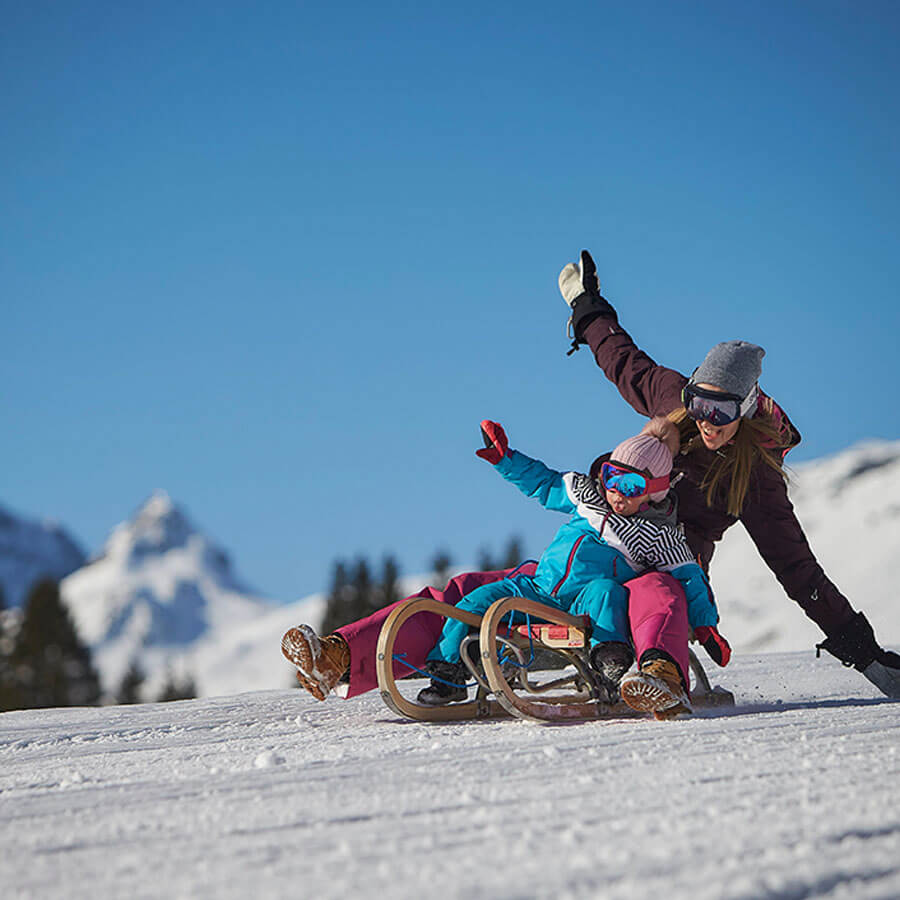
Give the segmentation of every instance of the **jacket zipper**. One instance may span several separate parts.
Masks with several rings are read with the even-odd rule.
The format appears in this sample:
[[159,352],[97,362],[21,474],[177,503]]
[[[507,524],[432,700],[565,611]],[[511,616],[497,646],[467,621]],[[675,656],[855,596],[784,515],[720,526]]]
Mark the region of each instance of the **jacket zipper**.
[[551,591],[551,596],[555,597],[557,593],[570,574],[575,554],[580,544],[584,539],[586,535],[581,535],[573,545],[568,558],[566,568],[563,576]]

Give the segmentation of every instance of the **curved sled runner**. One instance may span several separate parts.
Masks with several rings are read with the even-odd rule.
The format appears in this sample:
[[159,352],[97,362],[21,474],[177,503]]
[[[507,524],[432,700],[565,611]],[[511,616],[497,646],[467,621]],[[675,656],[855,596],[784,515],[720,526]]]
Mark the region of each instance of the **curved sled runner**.
[[[508,715],[539,721],[583,720],[601,718],[646,717],[622,702],[610,702],[588,662],[590,624],[586,620],[520,597],[506,597],[495,602],[483,617],[428,598],[413,598],[395,608],[384,622],[376,649],[376,672],[380,693],[386,705],[401,716],[423,721],[449,721]],[[479,632],[464,639],[462,658],[478,685],[474,699],[436,707],[423,705],[405,697],[398,688],[393,670],[395,641],[402,625],[413,615],[426,611],[465,622]],[[692,702],[694,706],[734,705],[734,696],[720,687],[713,688],[700,662],[691,650],[690,664],[693,675]],[[530,680],[528,668],[538,649],[561,655],[573,668],[548,681]],[[472,642],[478,642],[480,666],[473,663],[465,650]],[[514,617],[525,625],[509,625]]]

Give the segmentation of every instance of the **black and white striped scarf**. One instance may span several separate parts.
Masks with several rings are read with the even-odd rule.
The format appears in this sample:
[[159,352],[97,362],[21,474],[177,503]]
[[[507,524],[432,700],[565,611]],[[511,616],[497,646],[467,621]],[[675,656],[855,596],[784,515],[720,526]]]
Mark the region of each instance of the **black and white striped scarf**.
[[687,563],[695,562],[687,542],[682,526],[677,523],[674,514],[660,513],[657,507],[653,507],[653,515],[649,517],[640,513],[629,516],[616,515],[592,478],[579,473],[569,472],[562,477],[570,500],[576,505],[577,510],[609,545],[622,552],[631,567],[639,573],[648,569],[669,571]]

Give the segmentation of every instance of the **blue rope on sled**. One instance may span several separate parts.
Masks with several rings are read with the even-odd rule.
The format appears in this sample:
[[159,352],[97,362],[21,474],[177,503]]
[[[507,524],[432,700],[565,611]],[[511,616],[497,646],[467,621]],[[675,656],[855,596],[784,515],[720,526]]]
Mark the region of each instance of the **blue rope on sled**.
[[[529,668],[531,664],[535,661],[535,656],[533,640],[530,624],[530,614],[526,612],[525,617],[529,640],[530,659],[524,663],[518,663],[512,656],[508,656],[505,646],[501,652],[503,654],[498,656],[498,660],[501,665],[506,662],[508,662],[517,668]],[[507,629],[511,631],[513,626],[515,610],[511,610],[509,616]]]
[[459,688],[468,688],[478,685],[474,681],[470,684],[460,684],[440,678],[430,673],[407,662],[404,658],[407,653],[398,654],[394,653],[392,658],[399,663],[416,672],[435,681],[451,686]]

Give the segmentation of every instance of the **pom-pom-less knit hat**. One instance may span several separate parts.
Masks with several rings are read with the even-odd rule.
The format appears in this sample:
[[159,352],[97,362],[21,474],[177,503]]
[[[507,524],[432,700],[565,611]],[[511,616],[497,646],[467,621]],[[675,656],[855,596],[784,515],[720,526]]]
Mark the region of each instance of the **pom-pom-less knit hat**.
[[[673,464],[673,454],[666,440],[672,441],[667,430],[674,431],[674,426],[665,421],[652,420],[641,433],[620,443],[611,453],[610,459],[636,470],[647,470],[654,479],[670,474]],[[667,490],[650,494],[649,499],[653,502],[658,502],[666,496]],[[677,431],[675,441],[677,447]]]
[[710,384],[742,399],[747,397],[760,377],[762,359],[766,351],[757,345],[744,341],[734,340],[720,343],[714,346],[708,353],[702,364],[695,370],[690,379],[691,384]]

